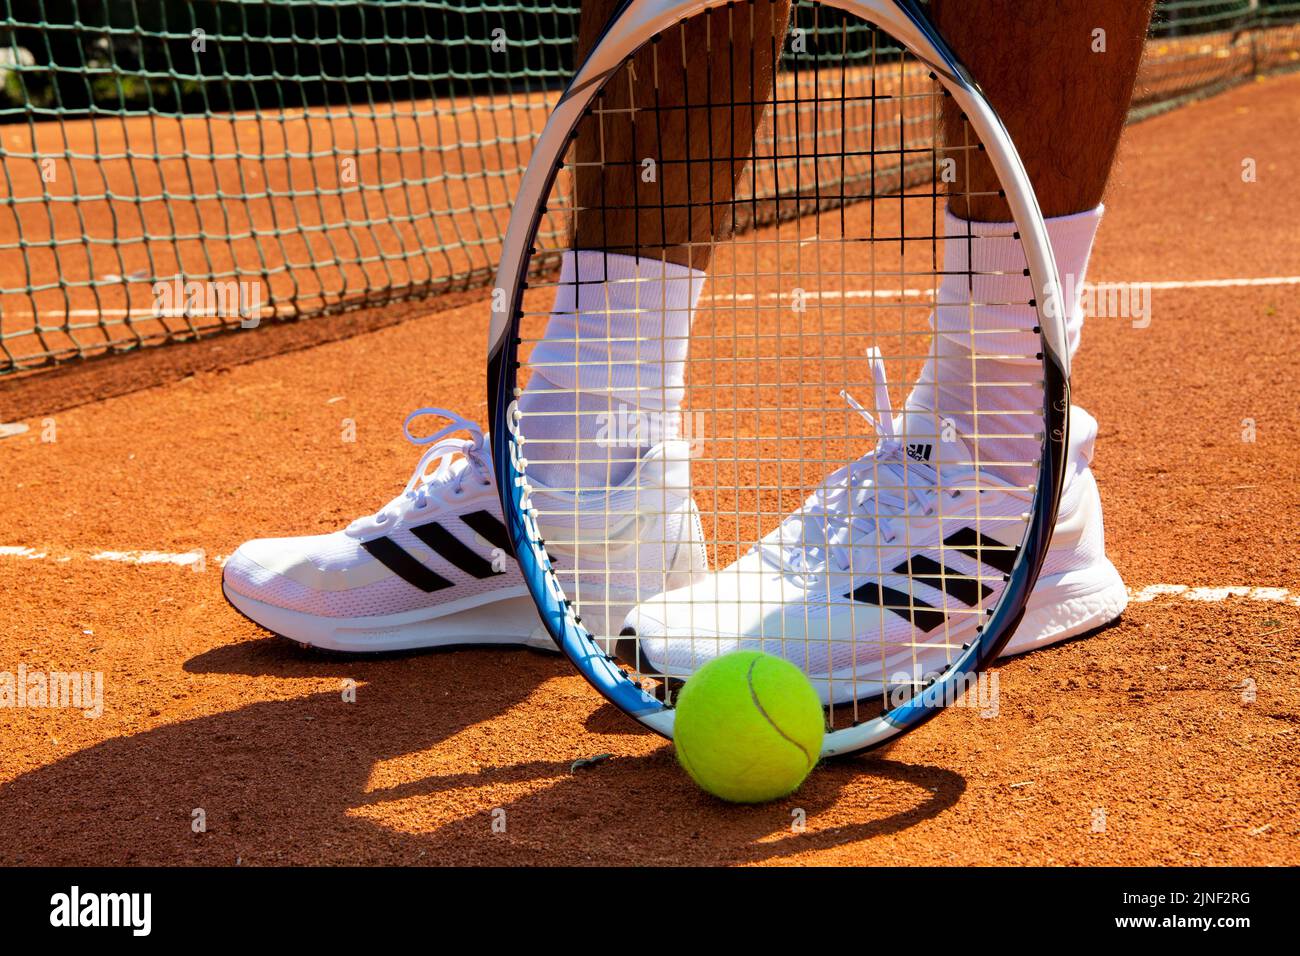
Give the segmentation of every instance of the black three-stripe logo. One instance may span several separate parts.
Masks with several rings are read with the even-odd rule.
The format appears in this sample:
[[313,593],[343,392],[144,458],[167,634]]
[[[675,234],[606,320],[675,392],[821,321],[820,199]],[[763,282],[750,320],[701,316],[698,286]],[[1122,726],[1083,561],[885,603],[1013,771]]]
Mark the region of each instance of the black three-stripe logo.
[[[382,536],[362,543],[363,548],[395,574],[422,591],[433,592],[452,586],[453,582],[433,571],[387,536]],[[410,529],[416,537],[450,564],[479,580],[497,574],[491,563],[462,542],[436,521]],[[479,511],[461,516],[460,521],[495,547],[509,554],[509,543],[506,528],[500,520],[487,511]]]
[[943,542],[946,547],[956,548],[962,553],[994,568],[1004,574],[1009,574],[1018,557],[1019,548],[1007,545],[981,533],[970,527],[966,527],[951,535]]
[[506,527],[502,522],[489,512],[481,510],[461,516],[461,521],[495,547],[500,549],[508,554],[512,553],[511,547]]
[[[914,555],[893,569],[893,574],[902,575],[941,591],[968,606],[974,607],[991,594],[992,589],[970,575],[962,575],[922,555]],[[941,626],[947,618],[945,613],[920,599],[876,581],[867,581],[845,596],[862,603],[878,606],[891,611],[908,620],[918,629],[927,633]],[[955,549],[1005,574],[1014,566],[1018,550],[967,527],[944,539],[943,546]]]

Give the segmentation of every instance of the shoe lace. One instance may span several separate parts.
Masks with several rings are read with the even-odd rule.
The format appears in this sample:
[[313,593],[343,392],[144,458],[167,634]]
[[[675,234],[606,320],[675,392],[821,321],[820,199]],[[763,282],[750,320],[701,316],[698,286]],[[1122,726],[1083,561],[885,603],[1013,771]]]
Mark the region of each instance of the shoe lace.
[[787,574],[804,580],[833,566],[841,572],[850,571],[853,543],[869,540],[877,527],[886,544],[895,541],[895,522],[917,512],[930,516],[940,491],[937,471],[908,457],[903,440],[896,433],[881,350],[872,347],[867,353],[872,374],[876,415],[868,411],[846,391],[839,392],[849,406],[873,426],[878,438],[875,447],[854,463],[831,474],[813,494],[760,545],[765,559]]
[[[412,508],[423,509],[435,491],[448,489],[454,494],[459,494],[467,477],[473,476],[483,485],[491,485],[491,467],[487,449],[487,436],[478,424],[451,411],[434,407],[424,407],[411,412],[403,422],[403,432],[408,441],[418,446],[429,446],[421,456],[403,492],[391,500],[372,516],[372,520],[380,524]],[[446,419],[449,423],[429,436],[415,436],[410,429],[412,421],[427,414]],[[455,437],[457,432],[469,432],[470,438]],[[438,463],[431,473],[427,471],[434,460]]]

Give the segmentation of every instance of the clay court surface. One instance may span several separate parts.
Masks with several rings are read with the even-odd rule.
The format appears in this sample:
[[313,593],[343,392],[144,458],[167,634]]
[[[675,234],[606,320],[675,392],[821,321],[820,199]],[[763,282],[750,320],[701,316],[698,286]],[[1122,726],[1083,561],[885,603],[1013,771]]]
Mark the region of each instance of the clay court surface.
[[[0,384],[0,421],[24,421],[32,430],[0,442],[0,582],[7,612],[0,624],[0,671],[103,671],[104,713],[0,707],[0,864],[1300,864],[1300,524],[1300,408],[1294,359],[1300,338],[1299,74],[1250,83],[1130,128],[1090,272],[1091,280],[1156,282],[1148,327],[1117,318],[1090,319],[1075,373],[1075,398],[1102,422],[1095,465],[1107,515],[1108,549],[1135,597],[1119,623],[1096,635],[1000,664],[998,716],[954,708],[885,751],[822,765],[794,798],[742,809],[704,797],[676,767],[671,747],[608,707],[559,657],[531,651],[447,651],[358,660],[314,654],[260,631],[220,597],[220,561],[248,537],[333,531],[399,492],[417,455],[399,433],[407,409],[438,404],[483,419],[487,299],[475,295],[249,331]],[[574,761],[601,753],[613,758],[575,771]],[[1244,159],[1255,160],[1257,182],[1242,182]],[[192,832],[192,813],[206,813],[206,832]],[[344,681],[356,681],[356,702],[343,702]],[[806,830],[791,832],[796,809],[806,811]]]

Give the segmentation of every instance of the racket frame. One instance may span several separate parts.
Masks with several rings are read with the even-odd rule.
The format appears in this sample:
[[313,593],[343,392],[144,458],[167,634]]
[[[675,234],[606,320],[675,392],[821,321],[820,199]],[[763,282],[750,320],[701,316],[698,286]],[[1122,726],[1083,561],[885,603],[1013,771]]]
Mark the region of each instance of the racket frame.
[[[591,685],[622,711],[662,736],[671,738],[674,711],[626,674],[600,647],[581,624],[552,571],[533,518],[526,511],[528,490],[513,434],[517,419],[515,370],[518,360],[518,328],[534,240],[563,159],[586,111],[610,77],[653,36],[708,9],[725,7],[729,0],[629,0],[615,14],[566,89],[540,134],[520,184],[505,236],[493,294],[487,369],[489,418],[495,477],[511,545],[540,617],[554,641]],[[1063,295],[1041,211],[1028,176],[1005,127],[971,76],[913,0],[821,0],[821,4],[857,16],[896,40],[940,81],[975,131],[1004,190],[1026,258],[1041,334],[1044,381],[1044,446],[1026,536],[1002,594],[985,624],[938,678],[903,704],[852,726],[826,733],[823,758],[878,746],[934,718],[956,688],[995,659],[1018,625],[1049,545],[1059,503],[1068,444],[1069,360]]]

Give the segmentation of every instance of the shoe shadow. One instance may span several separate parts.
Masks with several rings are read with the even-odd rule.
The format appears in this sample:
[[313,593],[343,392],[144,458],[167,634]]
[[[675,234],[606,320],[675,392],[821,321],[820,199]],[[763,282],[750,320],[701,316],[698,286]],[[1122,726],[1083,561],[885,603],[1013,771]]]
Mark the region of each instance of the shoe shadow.
[[555,665],[548,669],[543,666],[544,677],[567,672],[563,657],[556,653],[524,647],[499,647],[475,645],[365,654],[354,654],[304,647],[291,641],[272,636],[253,641],[247,641],[220,646],[191,658],[182,667],[188,673],[236,674],[257,677],[267,676],[286,677],[390,675],[401,662],[433,661],[462,662],[477,660],[490,664],[495,671],[511,670],[516,662],[525,661]]
[[[518,651],[427,652],[381,659],[327,658],[276,638],[224,646],[187,661],[185,671],[266,678],[356,681],[356,703],[343,704],[340,688],[252,704],[104,741],[0,785],[0,831],[23,836],[0,847],[0,863],[57,865],[298,864],[548,864],[746,863],[824,849],[898,832],[953,805],[966,787],[959,774],[872,757],[833,762],[819,769],[796,797],[760,807],[732,807],[701,794],[678,769],[669,744],[638,757],[619,757],[575,771],[569,761],[492,762],[493,746],[447,747],[445,741],[479,724],[490,730],[543,682],[569,672],[559,657]],[[413,755],[433,770],[416,780],[384,786],[384,762]],[[842,792],[863,777],[886,798],[845,807]],[[807,831],[790,833],[795,808],[807,814]],[[449,756],[458,763],[449,774],[437,769]]]

